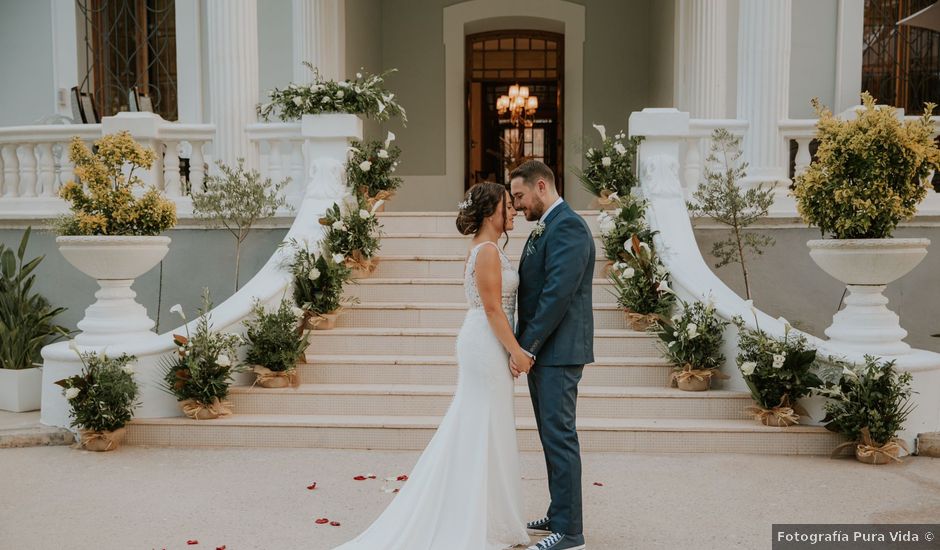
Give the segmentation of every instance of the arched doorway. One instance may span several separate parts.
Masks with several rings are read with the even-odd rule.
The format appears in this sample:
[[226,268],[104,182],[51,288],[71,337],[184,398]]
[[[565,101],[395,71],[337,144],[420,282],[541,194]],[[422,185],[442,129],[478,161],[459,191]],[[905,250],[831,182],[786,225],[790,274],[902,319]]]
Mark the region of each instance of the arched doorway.
[[564,34],[538,30],[501,30],[467,35],[465,47],[465,82],[466,120],[464,189],[484,180],[508,183],[508,172],[522,161],[532,158],[541,160],[553,168],[560,193],[564,191],[564,123],[563,102]]

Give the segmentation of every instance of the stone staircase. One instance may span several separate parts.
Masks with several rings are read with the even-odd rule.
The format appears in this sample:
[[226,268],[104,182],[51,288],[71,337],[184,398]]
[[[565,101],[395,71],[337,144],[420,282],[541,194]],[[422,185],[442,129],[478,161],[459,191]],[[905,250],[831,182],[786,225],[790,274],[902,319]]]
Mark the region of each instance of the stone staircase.
[[[467,238],[456,233],[452,214],[387,214],[381,216],[385,231],[380,262],[374,275],[348,288],[361,302],[347,309],[333,331],[314,331],[305,361],[298,366],[302,385],[297,389],[232,388],[233,417],[209,421],[193,421],[185,418],[137,419],[129,426],[128,443],[145,445],[315,447],[362,449],[420,450],[427,444],[452,398],[456,383],[455,338],[466,310],[463,288],[463,266],[468,246]],[[744,411],[752,403],[747,393],[720,389],[697,393],[668,388],[669,366],[660,356],[653,337],[629,330],[602,273],[603,259],[595,267],[595,363],[586,367],[579,389],[578,422],[583,451],[724,452],[791,454],[827,454],[842,440],[819,427],[770,428],[756,424]],[[520,449],[537,451],[539,443],[524,377],[517,380],[515,401]],[[520,219],[506,249],[516,263],[532,224]],[[587,217],[596,232],[593,216]]]

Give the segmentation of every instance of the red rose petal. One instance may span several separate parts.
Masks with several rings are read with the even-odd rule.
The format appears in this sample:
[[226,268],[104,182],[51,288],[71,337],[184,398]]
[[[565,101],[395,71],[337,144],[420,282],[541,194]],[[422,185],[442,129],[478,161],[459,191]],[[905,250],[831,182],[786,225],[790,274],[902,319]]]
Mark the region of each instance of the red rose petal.
[[226,550],[226,545],[221,545],[223,546],[216,547],[216,550]]
[[399,488],[395,488],[397,489],[394,489],[393,493],[398,493],[400,489]]
[[598,486],[604,486],[603,483],[598,482],[594,482],[593,485]]
[[360,475],[356,476],[352,479],[359,481],[365,480],[368,479],[364,476]]
[[399,476],[398,475],[397,481],[406,481],[409,479],[408,475],[404,474]]
[[338,526],[342,525],[340,523],[336,521],[333,521],[329,523],[331,524],[329,525],[334,526]]
[[366,477],[369,479],[376,479],[376,475],[372,474],[371,473],[370,475]]
[[187,545],[197,545],[199,544],[198,540],[187,540]]
[[329,523],[329,519],[325,518],[320,518],[314,521],[317,524],[324,524]]
[[315,482],[311,485],[307,486],[307,489],[310,490],[315,490],[317,486],[317,483]]

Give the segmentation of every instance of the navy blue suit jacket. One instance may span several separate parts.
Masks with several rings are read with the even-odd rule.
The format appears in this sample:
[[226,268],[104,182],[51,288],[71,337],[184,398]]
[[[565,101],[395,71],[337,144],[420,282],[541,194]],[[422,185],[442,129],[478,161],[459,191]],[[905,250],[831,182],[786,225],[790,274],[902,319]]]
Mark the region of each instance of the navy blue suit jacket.
[[518,315],[517,337],[522,347],[536,357],[536,366],[563,366],[584,365],[594,361],[593,349],[594,333],[592,288],[595,259],[595,246],[589,225],[564,202],[553,209],[545,219],[545,229],[539,237],[530,237],[525,246],[519,268]]

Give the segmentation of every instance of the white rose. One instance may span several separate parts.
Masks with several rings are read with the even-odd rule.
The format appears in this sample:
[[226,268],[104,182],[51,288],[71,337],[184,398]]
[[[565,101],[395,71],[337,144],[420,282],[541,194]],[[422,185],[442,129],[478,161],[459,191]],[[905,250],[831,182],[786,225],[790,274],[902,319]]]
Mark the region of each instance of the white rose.
[[785,361],[785,356],[781,354],[774,354],[773,357],[773,365],[772,363],[773,368],[781,368],[783,365]]
[[359,217],[362,219],[369,219],[371,215],[370,212],[364,209],[360,209],[359,212]]
[[73,388],[75,387],[66,389],[65,393],[65,397],[69,400],[71,400],[75,398],[80,394],[80,389],[78,388]]
[[361,72],[357,72],[356,74],[356,78],[362,78],[362,74]]
[[134,374],[134,370],[132,366],[130,365],[126,365],[122,367],[122,371],[127,374],[132,375]]
[[697,330],[697,324],[693,323],[689,323],[686,328],[686,331],[689,338],[692,339],[696,338],[699,334]]
[[609,167],[611,164],[611,158],[606,156],[601,159],[601,164],[605,167]]
[[332,228],[336,230],[343,231],[347,228],[342,220],[338,220],[332,224]]
[[622,271],[622,277],[626,279],[630,279],[634,277],[635,275],[635,269],[631,267],[629,267]]
[[339,264],[345,262],[345,258],[346,257],[341,254],[338,253],[333,255],[332,259],[333,259],[334,263]]
[[293,103],[297,106],[301,106],[303,103],[303,98],[299,96],[295,96],[293,99]]
[[342,90],[339,90],[338,92],[337,90],[336,97],[339,99],[343,98],[345,94],[346,93]]
[[308,274],[308,279],[312,281],[316,281],[320,276],[321,275],[320,271],[316,268],[312,268]]
[[612,218],[608,216],[605,216],[602,218],[599,217],[599,230],[602,235],[606,235],[612,232],[616,227],[616,221]]
[[330,102],[330,98],[327,96],[323,96],[321,100],[321,103],[326,103]]
[[227,367],[231,366],[231,361],[229,357],[225,354],[219,354],[216,360],[217,364],[222,367]]
[[366,160],[362,162],[359,165],[360,170],[364,172],[368,172],[371,168],[372,164],[370,161]]
[[389,155],[387,150],[383,149],[380,149],[377,154],[378,157],[383,159],[388,158]]
[[619,143],[615,143],[614,148],[620,155],[624,155],[626,153],[626,149],[622,144],[618,142]]
[[740,368],[743,375],[748,376],[753,374],[757,366],[755,362],[748,361],[743,363]]

